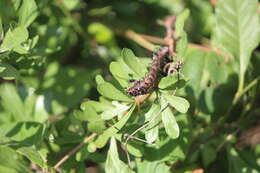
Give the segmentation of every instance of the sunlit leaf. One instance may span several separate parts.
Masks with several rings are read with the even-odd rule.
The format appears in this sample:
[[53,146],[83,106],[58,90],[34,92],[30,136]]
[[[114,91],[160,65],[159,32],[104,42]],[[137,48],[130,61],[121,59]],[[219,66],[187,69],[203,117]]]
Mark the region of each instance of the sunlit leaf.
[[229,51],[234,57],[235,55],[236,60],[239,64],[239,72],[241,76],[243,76],[247,68],[250,58],[252,51],[258,46],[260,39],[259,33],[260,33],[259,27],[260,28],[259,20],[258,7],[258,0],[220,0],[217,5],[216,10],[216,19],[217,23],[215,33],[215,39],[218,45],[225,50]]
[[84,107],[84,111],[82,112],[77,110],[75,112],[74,110],[74,114],[79,120],[84,121],[88,121],[88,129],[92,132],[100,134],[101,133],[106,129],[105,124],[103,120],[102,120],[100,115],[97,114],[93,107],[89,104]]
[[95,40],[100,43],[106,43],[112,40],[113,38],[113,33],[108,27],[101,23],[96,22],[89,24],[88,29],[88,31],[89,33],[94,35],[95,36]]
[[28,38],[29,34],[27,29],[25,27],[21,26],[19,27],[18,27],[13,30],[9,29],[5,36],[2,44],[0,48],[0,53],[2,52],[14,50],[22,48],[21,47],[21,43],[25,42]]
[[98,85],[97,89],[102,96],[103,94],[103,96],[113,100],[123,101],[128,102],[132,102],[132,98],[131,100],[127,95],[124,94],[113,86],[113,85],[107,82],[105,82],[103,83],[99,85]]
[[137,161],[137,167],[138,173],[140,172],[141,173],[170,173],[170,167],[165,164],[164,162],[156,161],[149,161],[143,160],[141,161]]
[[112,108],[112,104],[110,103],[103,102],[101,101],[99,102],[90,100],[90,101],[83,102],[80,107],[84,112],[86,108],[89,104],[90,105],[94,108],[96,112],[102,112],[108,109],[111,109]]
[[163,95],[169,103],[172,106],[178,111],[182,113],[186,113],[188,111],[189,107],[190,106],[188,101],[185,99],[184,98],[171,95],[167,94],[163,94]]
[[16,173],[25,172],[30,172],[30,170],[27,165],[25,161],[20,158],[18,153],[14,152],[16,151],[14,150],[9,147],[4,146],[0,146],[0,170],[10,170]]
[[145,66],[143,66],[139,59],[134,54],[130,49],[124,48],[121,53],[121,57],[122,56],[124,61],[128,66],[130,68],[134,71],[136,75],[137,75],[141,78],[144,77],[145,73],[146,73],[146,69]]
[[257,173],[260,171],[256,169],[250,165],[238,155],[238,153],[234,148],[228,147],[227,146],[228,154],[229,167],[228,169],[229,171],[227,172],[232,173],[234,172],[239,173],[249,173],[247,172],[253,173]]
[[162,113],[162,122],[163,122],[166,133],[172,138],[174,139],[178,137],[179,137],[179,127],[175,119],[174,115],[169,107],[165,109]]
[[214,52],[206,52],[201,50],[197,48],[188,48],[187,52],[185,56],[185,62],[181,69],[181,71],[188,80],[187,84],[185,84],[193,90],[187,94],[192,94],[197,98],[198,98],[202,91],[208,88],[208,84],[212,84],[215,87],[222,84],[227,82],[229,69],[228,69],[226,64],[225,63],[225,59],[220,55]]
[[129,167],[129,166],[120,160],[119,157],[117,149],[116,141],[114,137],[111,137],[110,143],[110,147],[108,152],[106,161],[105,168],[106,173],[134,173]]
[[43,160],[39,152],[33,147],[23,147],[19,148],[16,152],[17,152],[25,156],[31,161],[39,166],[43,168],[44,166],[45,165]]
[[43,124],[34,122],[20,122],[18,123],[11,123],[3,125],[2,124],[2,128],[0,130],[0,136],[4,136],[8,137],[13,140],[13,141],[18,142],[22,145],[30,146],[33,145],[40,143],[43,138],[44,132],[45,129]]
[[101,113],[103,114],[100,115],[102,119],[107,120],[111,119],[116,116],[119,116],[120,119],[124,112],[130,108],[130,107],[119,103],[114,101],[112,102],[114,106],[114,107],[110,109],[108,109]]
[[7,79],[15,79],[19,77],[19,73],[14,67],[9,64],[4,63],[0,63],[0,77]]
[[6,112],[7,113],[9,113],[9,118],[13,117],[12,118],[17,121],[27,120],[31,119],[28,117],[30,116],[25,114],[24,105],[22,101],[22,100],[18,94],[16,88],[13,86],[15,85],[8,84],[4,84],[3,86],[2,84],[0,88],[1,104]]
[[[145,137],[148,143],[153,143],[158,137],[159,130],[158,125],[158,124],[161,119],[160,115],[158,115],[160,111],[160,107],[161,108],[159,104],[153,104],[151,108],[149,110],[145,115],[145,122],[148,122],[150,123],[148,125],[145,131]],[[153,121],[151,122],[148,121]]]
[[123,87],[127,87],[129,84],[127,80],[129,79],[129,77],[125,70],[123,68],[120,62],[111,62],[109,67],[110,71],[112,74],[120,84]]
[[133,112],[135,108],[135,106],[134,104],[130,110],[129,110],[127,114],[122,117],[119,121],[112,126],[108,128],[108,129],[104,131],[104,133],[99,136],[98,137],[98,138],[95,143],[98,148],[102,148],[107,142],[109,138],[117,133],[126,123],[130,117]]
[[184,56],[187,46],[187,35],[185,31],[184,30],[184,24],[186,19],[188,18],[189,14],[189,10],[185,9],[182,13],[178,15],[175,24],[175,28],[176,28],[175,32],[175,36],[178,40],[177,39],[176,49],[177,53],[177,57],[180,59]]
[[38,11],[37,6],[34,0],[23,0],[23,2],[19,10],[19,24],[25,26],[23,27],[28,27],[35,19],[38,15]]

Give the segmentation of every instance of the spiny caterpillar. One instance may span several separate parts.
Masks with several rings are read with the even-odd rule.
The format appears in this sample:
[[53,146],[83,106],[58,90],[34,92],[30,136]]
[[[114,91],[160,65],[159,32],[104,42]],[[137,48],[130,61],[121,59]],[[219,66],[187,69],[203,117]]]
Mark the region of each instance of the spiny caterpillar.
[[160,79],[162,75],[167,75],[167,71],[165,74],[165,68],[167,64],[171,62],[169,55],[169,48],[167,47],[161,47],[157,51],[153,53],[153,58],[150,70],[146,75],[143,80],[134,81],[133,83],[134,85],[133,86],[128,88],[128,94],[132,96],[136,96],[146,94],[154,90],[157,86]]

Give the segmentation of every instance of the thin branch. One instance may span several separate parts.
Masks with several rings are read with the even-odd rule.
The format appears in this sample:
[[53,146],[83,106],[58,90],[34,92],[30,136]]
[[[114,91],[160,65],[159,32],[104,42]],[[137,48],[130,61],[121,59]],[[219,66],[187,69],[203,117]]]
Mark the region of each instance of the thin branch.
[[240,130],[240,128],[237,129],[232,133],[226,136],[225,140],[221,143],[219,144],[216,150],[218,153],[222,148],[222,147],[236,135]]
[[67,154],[59,161],[55,164],[54,168],[56,169],[60,167],[67,159],[73,155],[82,147],[90,141],[95,137],[98,135],[95,133],[91,134],[89,137],[85,138],[85,140],[83,142],[78,145]]
[[255,79],[245,87],[242,91],[237,94],[233,101],[233,104],[236,104],[238,100],[239,100],[242,95],[243,95],[254,86],[257,84],[260,79],[260,76],[259,76]]
[[148,41],[144,39],[138,34],[137,35],[134,31],[130,30],[128,30],[125,32],[125,36],[133,40],[143,47],[151,51],[154,51],[155,49],[155,45],[154,45]]
[[219,0],[210,0],[210,4],[215,7],[217,5],[218,1]]
[[[137,38],[138,38],[142,37],[144,40],[157,44],[168,45],[168,41],[165,41],[167,40],[161,38],[148,35],[142,34],[137,33],[131,30],[126,31],[132,33],[131,35],[124,34],[130,39],[131,39],[139,44],[141,44],[136,40],[135,40],[137,36]],[[205,51],[210,52],[214,52],[225,57],[226,58],[230,56],[226,53],[217,48],[206,47],[206,46],[201,45],[192,43],[188,43],[188,46],[191,47],[197,48],[202,50]],[[132,37],[131,36],[133,32],[136,37]],[[144,47],[146,46],[140,45]]]
[[156,115],[149,121],[145,122],[142,126],[137,129],[132,133],[128,136],[125,142],[125,150],[127,157],[128,164],[131,169],[131,162],[129,154],[127,150],[127,145],[129,140],[137,133],[146,127],[157,118],[157,116],[161,114],[169,105],[167,104],[166,106],[157,113],[157,115]]

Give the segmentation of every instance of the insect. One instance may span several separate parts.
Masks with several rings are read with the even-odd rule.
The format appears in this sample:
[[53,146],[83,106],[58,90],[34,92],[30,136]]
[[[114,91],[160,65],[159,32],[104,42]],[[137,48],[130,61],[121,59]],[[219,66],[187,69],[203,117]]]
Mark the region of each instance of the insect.
[[[165,72],[167,71],[164,71],[164,67],[169,63],[171,62],[169,55],[169,48],[167,47],[161,47],[157,51],[153,53],[153,58],[151,66],[149,71],[146,75],[143,80],[138,80],[133,82],[134,85],[133,86],[128,88],[128,94],[132,96],[136,96],[146,94],[154,90],[157,86],[159,81],[163,74],[165,77],[168,73]],[[170,68],[171,67],[165,69],[166,70]]]

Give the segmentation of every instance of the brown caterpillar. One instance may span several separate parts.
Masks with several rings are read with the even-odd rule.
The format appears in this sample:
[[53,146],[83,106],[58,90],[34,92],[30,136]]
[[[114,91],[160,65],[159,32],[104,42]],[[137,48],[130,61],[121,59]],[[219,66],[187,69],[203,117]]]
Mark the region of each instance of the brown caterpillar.
[[150,70],[149,71],[146,75],[143,80],[134,81],[134,86],[128,88],[128,94],[132,96],[136,96],[146,94],[154,90],[157,86],[159,81],[162,76],[163,75],[167,75],[167,73],[165,73],[164,68],[169,62],[171,62],[169,55],[169,48],[167,47],[161,47],[157,51],[153,53],[153,58]]

